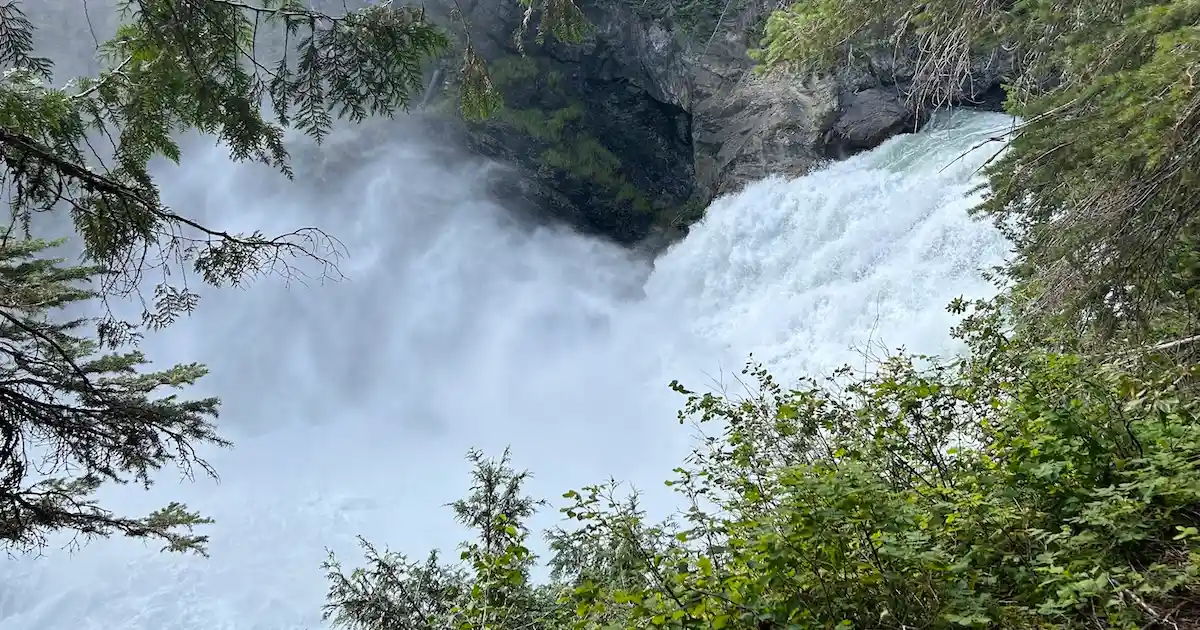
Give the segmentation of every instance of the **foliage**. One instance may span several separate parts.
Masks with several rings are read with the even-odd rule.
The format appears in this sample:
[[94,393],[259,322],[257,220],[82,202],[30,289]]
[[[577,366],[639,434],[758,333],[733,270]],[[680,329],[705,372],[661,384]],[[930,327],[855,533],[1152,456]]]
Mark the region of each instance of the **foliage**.
[[[879,359],[868,373],[845,369],[786,389],[753,363],[743,373],[755,381],[746,398],[674,388],[688,399],[678,419],[718,430],[701,441],[670,481],[686,509],[665,523],[650,523],[634,496],[622,496],[615,481],[566,492],[563,513],[571,524],[549,531],[551,580],[539,588],[558,597],[537,602],[548,627],[578,630],[621,628],[771,629],[842,628],[1200,628],[1200,376],[1196,311],[1200,255],[1196,207],[1196,54],[1200,3],[1188,0],[1083,3],[1073,0],[928,0],[804,0],[771,18],[761,57],[769,65],[802,64],[823,71],[844,62],[873,63],[889,46],[913,66],[913,99],[942,106],[961,95],[983,55],[1010,50],[1015,62],[1007,107],[1022,118],[1007,149],[985,168],[992,190],[981,207],[1014,237],[1019,255],[1007,272],[1018,281],[994,301],[949,306],[964,319],[953,333],[967,344],[966,355],[952,360],[900,354]],[[451,624],[463,630],[485,624],[460,617]],[[463,571],[465,590],[481,579]],[[410,580],[400,592],[416,593],[420,584]]]
[[727,27],[734,23],[743,12],[756,6],[749,0],[626,0],[625,4],[638,16],[647,20],[655,20],[668,19],[684,33],[696,41],[708,43],[723,26]]
[[[1008,628],[1145,627],[1194,624],[1200,614],[1195,602],[1200,581],[1200,402],[1194,394],[1200,367],[1165,360],[1161,350],[1099,357],[1047,346],[1033,331],[1015,332],[998,304],[980,304],[957,331],[973,350],[969,356],[951,361],[902,355],[883,358],[871,374],[843,369],[824,381],[810,380],[785,390],[760,367],[746,368],[757,384],[747,398],[693,392],[673,384],[688,400],[679,418],[719,427],[720,435],[705,438],[670,482],[688,507],[676,522],[648,524],[634,497],[622,499],[614,482],[568,492],[564,515],[578,527],[550,531],[552,580],[541,588],[557,593],[557,628],[946,628],[959,626]],[[394,589],[421,599],[419,581]]]
[[589,25],[580,6],[573,0],[517,0],[523,9],[522,30],[517,33],[515,38],[520,50],[525,32],[529,30],[534,16],[541,13],[535,32],[536,43],[543,44],[548,34],[560,40],[578,42],[588,33]]
[[228,444],[215,434],[216,399],[180,400],[174,395],[156,395],[157,390],[192,385],[206,370],[199,365],[179,365],[159,372],[138,372],[148,362],[140,352],[100,353],[99,344],[81,333],[88,320],[52,321],[50,313],[96,297],[96,291],[79,285],[96,280],[101,270],[94,266],[64,266],[63,261],[41,255],[56,243],[16,238],[10,231],[0,239],[0,442],[0,539],[6,546],[27,549],[45,544],[47,532],[63,529],[88,537],[120,533],[126,536],[161,539],[171,551],[202,550],[207,537],[190,534],[191,527],[208,522],[176,503],[143,518],[122,517],[98,506],[90,497],[105,482],[151,484],[151,474],[172,461],[189,473],[193,464],[212,472],[192,450],[195,443]]
[[[339,119],[353,123],[402,111],[423,91],[426,63],[449,50],[451,36],[420,9],[386,1],[340,15],[321,12],[294,0],[120,0],[121,26],[101,50],[104,71],[55,87],[51,61],[34,55],[35,32],[17,0],[0,0],[0,178],[12,216],[0,247],[4,317],[0,355],[1,441],[0,538],[6,547],[37,548],[54,529],[92,536],[118,534],[164,539],[169,549],[203,551],[204,537],[179,532],[206,521],[177,504],[140,520],[111,514],[90,500],[93,492],[105,482],[150,482],[150,474],[170,461],[211,471],[192,451],[204,445],[225,445],[211,425],[216,400],[187,401],[156,397],[157,388],[189,385],[205,373],[201,366],[185,365],[158,372],[138,372],[146,360],[134,350],[143,330],[163,327],[196,307],[198,296],[187,288],[189,271],[211,285],[240,284],[262,273],[300,274],[294,259],[306,259],[337,275],[338,242],[314,227],[284,235],[234,234],[200,223],[163,205],[148,165],[158,157],[181,161],[178,133],[193,130],[218,137],[234,158],[270,164],[291,177],[284,131],[293,127],[320,142]],[[36,217],[49,212],[70,215],[86,264],[73,268],[42,256],[49,244],[31,238]],[[90,300],[137,299],[150,271],[169,279],[159,282],[140,322],[121,321],[109,312],[98,319],[62,319],[61,307]],[[471,117],[489,114],[496,90],[468,42],[464,52],[462,106]],[[541,17],[540,30],[570,37],[578,30],[571,0],[551,0],[526,6]],[[83,331],[95,324],[94,339]]]
[[368,566],[345,573],[332,552],[324,566],[331,584],[324,617],[338,627],[378,630],[396,628],[471,628],[495,630],[515,628],[550,628],[556,609],[552,591],[532,586],[528,576],[534,560],[525,544],[528,533],[525,522],[539,504],[522,492],[529,473],[513,470],[507,451],[498,460],[490,460],[474,450],[467,456],[473,465],[473,483],[470,496],[453,504],[456,519],[474,533],[477,538],[461,546],[458,565],[441,564],[435,551],[421,564],[388,550],[381,552],[364,540]]
[[1010,148],[985,168],[991,191],[979,210],[995,219],[1014,237],[1020,256],[1009,272],[1032,292],[1030,305],[1043,313],[1067,313],[1101,333],[1101,339],[1127,335],[1153,340],[1158,327],[1196,326],[1196,262],[1194,254],[1198,225],[1196,173],[1200,170],[1200,89],[1194,79],[1200,70],[1200,3],[1195,0],[1137,0],[1129,2],[1084,2],[1080,0],[936,0],[918,3],[905,0],[803,0],[771,17],[760,58],[769,66],[796,64],[826,70],[849,58],[861,62],[888,49],[915,63],[914,98],[944,104],[972,79],[980,60],[999,54],[1011,55],[1017,69],[1009,78],[1008,110],[1023,118],[1011,136]]
[[[549,64],[530,56],[511,55],[492,60],[490,64],[494,81],[511,103],[496,112],[488,122],[507,127],[503,132],[514,132],[534,142],[521,154],[534,156],[532,160],[541,176],[561,182],[559,190],[587,190],[593,195],[590,202],[609,208],[611,216],[629,215],[639,220],[648,218],[658,225],[668,225],[685,215],[664,196],[655,196],[634,182],[627,165],[590,131],[585,107],[580,95],[562,83],[561,74]],[[522,108],[512,107],[512,103],[527,104]]]

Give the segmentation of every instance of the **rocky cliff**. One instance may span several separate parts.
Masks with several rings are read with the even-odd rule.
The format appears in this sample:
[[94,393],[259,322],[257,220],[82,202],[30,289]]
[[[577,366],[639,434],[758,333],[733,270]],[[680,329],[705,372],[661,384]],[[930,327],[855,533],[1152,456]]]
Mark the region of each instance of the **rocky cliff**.
[[[459,0],[478,52],[488,61],[507,106],[495,119],[471,127],[472,142],[480,152],[516,164],[533,180],[529,195],[548,212],[582,229],[629,244],[658,236],[670,240],[697,218],[710,199],[768,175],[800,176],[826,159],[838,159],[875,146],[892,135],[918,129],[924,121],[919,106],[906,97],[913,66],[889,51],[869,56],[866,63],[835,76],[801,76],[784,72],[756,73],[748,50],[757,44],[767,14],[778,7],[779,0],[582,0],[592,30],[581,44],[537,43],[528,36],[519,48],[513,34],[520,30],[521,10],[515,0]],[[999,80],[1007,69],[999,59],[980,60],[975,84],[963,87],[958,101],[993,108],[1000,103]]]
[[[892,135],[917,129],[923,121],[917,106],[906,98],[913,66],[887,51],[869,57],[865,64],[836,76],[817,77],[755,72],[748,51],[758,43],[766,16],[788,0],[580,0],[592,28],[582,44],[538,43],[527,35],[520,50],[513,35],[521,29],[522,12],[517,0],[425,0],[428,9],[461,35],[461,21],[449,18],[450,9],[461,10],[477,50],[488,60],[492,76],[504,94],[506,107],[488,122],[466,126],[455,119],[455,57],[446,60],[427,98],[428,110],[457,141],[464,137],[478,152],[516,167],[523,177],[499,178],[506,196],[522,196],[535,207],[586,232],[603,235],[624,244],[669,242],[695,221],[712,198],[770,174],[798,176],[826,159],[838,159],[875,146]],[[116,14],[108,1],[88,15],[54,3],[34,3],[32,15],[40,27],[81,36],[54,43],[64,60],[88,59],[93,43],[89,30],[98,27],[103,38],[115,30]],[[980,59],[975,86],[964,86],[959,100],[995,106],[1004,63]],[[316,8],[335,13],[364,6],[373,0],[305,0]],[[342,147],[325,151],[339,161],[358,151]],[[383,141],[388,135],[375,128],[362,134],[364,140]],[[69,74],[93,72],[77,63],[59,69]]]

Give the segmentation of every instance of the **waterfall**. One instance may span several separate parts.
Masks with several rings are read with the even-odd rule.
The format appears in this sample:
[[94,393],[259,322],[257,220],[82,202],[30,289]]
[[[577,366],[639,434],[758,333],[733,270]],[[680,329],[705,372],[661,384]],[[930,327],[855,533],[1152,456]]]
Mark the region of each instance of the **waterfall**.
[[[155,547],[120,539],[96,541],[73,554],[58,547],[0,564],[0,630],[188,630],[317,628],[325,587],[320,565],[327,547],[354,563],[358,533],[401,552],[422,555],[432,546],[451,551],[462,535],[445,506],[467,489],[469,446],[494,454],[511,444],[516,465],[535,471],[529,491],[552,500],[566,490],[614,476],[644,488],[653,510],[669,510],[671,499],[660,483],[688,450],[691,436],[674,419],[682,399],[666,387],[672,378],[699,389],[737,371],[751,352],[782,378],[823,371],[857,359],[856,348],[872,341],[927,352],[950,352],[948,300],[992,293],[980,271],[1002,260],[1009,247],[990,225],[967,218],[978,170],[996,145],[975,146],[1010,122],[1002,115],[956,112],[928,128],[795,180],[767,179],[713,203],[702,223],[655,261],[559,228],[523,226],[485,193],[486,163],[445,164],[417,139],[391,147],[319,192],[283,185],[266,167],[230,164],[221,148],[198,148],[158,176],[166,202],[225,230],[283,231],[316,224],[342,239],[351,253],[342,282],[289,285],[271,277],[243,289],[208,290],[196,314],[149,338],[144,349],[157,365],[197,360],[213,369],[193,395],[219,395],[224,401],[220,425],[237,447],[207,454],[222,479],[181,483],[167,470],[153,489],[105,488],[104,504],[137,515],[178,499],[214,518],[210,559],[160,554]],[[552,511],[533,524],[554,522]]]

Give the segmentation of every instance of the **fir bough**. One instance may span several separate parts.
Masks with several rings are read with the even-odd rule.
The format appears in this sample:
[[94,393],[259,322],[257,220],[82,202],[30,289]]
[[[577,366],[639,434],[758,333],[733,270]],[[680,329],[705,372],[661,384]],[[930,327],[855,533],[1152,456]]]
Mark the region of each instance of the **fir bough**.
[[[204,538],[187,530],[208,521],[178,505],[139,519],[113,514],[93,502],[92,493],[108,482],[149,484],[154,471],[172,462],[214,474],[192,449],[227,444],[213,429],[217,400],[184,401],[160,394],[162,389],[189,386],[206,372],[200,365],[183,365],[156,372],[142,371],[147,361],[135,348],[143,330],[165,327],[199,303],[185,278],[193,273],[210,285],[239,284],[265,273],[298,276],[297,258],[318,264],[323,274],[336,276],[340,244],[316,227],[285,234],[233,233],[202,223],[164,205],[148,165],[158,156],[180,163],[179,133],[194,130],[220,138],[234,160],[265,163],[292,177],[284,131],[292,127],[320,142],[339,118],[353,123],[402,111],[424,90],[424,73],[430,61],[450,52],[451,37],[421,9],[388,1],[338,15],[315,10],[296,0],[121,0],[118,32],[100,48],[103,72],[56,85],[51,61],[33,54],[37,34],[18,0],[0,0],[0,180],[12,219],[0,231],[0,477],[0,539],[7,548],[34,549],[58,529],[94,537],[116,534],[163,539],[168,549],[203,551]],[[84,264],[72,267],[45,256],[50,244],[33,238],[32,224],[40,213],[69,214],[83,250]],[[480,59],[468,45],[464,54],[464,114],[481,117],[496,109],[497,94]],[[70,303],[133,298],[146,305],[140,322],[129,322],[107,315],[95,320],[65,320],[60,308]],[[574,31],[559,17],[570,0],[547,5],[548,29],[569,38]],[[156,279],[151,297],[140,294],[152,270]]]
[[170,550],[203,552],[206,537],[192,534],[191,527],[209,522],[177,503],[142,518],[116,514],[98,505],[91,496],[102,484],[134,482],[149,487],[154,473],[171,462],[190,474],[194,466],[211,473],[207,463],[194,452],[195,444],[228,445],[215,431],[216,399],[183,400],[170,391],[194,384],[207,370],[197,364],[179,365],[160,371],[140,371],[149,362],[137,351],[105,353],[89,334],[89,319],[61,319],[61,309],[97,297],[87,285],[100,271],[94,266],[65,266],[62,260],[45,257],[46,250],[57,243],[20,239],[10,232],[0,239],[0,545],[15,550],[36,549],[56,530],[67,530],[86,537],[117,535],[158,539]]

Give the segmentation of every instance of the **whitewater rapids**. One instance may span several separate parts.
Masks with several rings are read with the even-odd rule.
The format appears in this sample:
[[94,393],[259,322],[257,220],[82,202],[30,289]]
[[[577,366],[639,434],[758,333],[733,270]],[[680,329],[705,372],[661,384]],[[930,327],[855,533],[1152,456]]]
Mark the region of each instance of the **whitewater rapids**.
[[653,263],[610,245],[557,229],[524,227],[482,192],[482,163],[441,165],[417,142],[391,148],[323,193],[282,185],[263,167],[230,164],[220,148],[192,151],[181,166],[159,176],[167,203],[224,229],[282,231],[315,223],[342,239],[352,254],[343,283],[286,286],[269,278],[242,289],[207,291],[196,315],[149,339],[144,348],[157,365],[197,359],[213,369],[193,395],[218,394],[224,401],[220,425],[237,448],[209,454],[222,479],[181,483],[167,470],[152,492],[110,488],[103,500],[127,513],[143,513],[176,498],[214,518],[210,559],[169,555],[128,540],[97,541],[74,555],[52,547],[40,558],[9,559],[0,564],[0,630],[284,630],[319,627],[325,584],[319,566],[327,546],[357,564],[356,535],[420,557],[432,546],[451,551],[462,535],[446,505],[467,488],[466,449],[477,446],[494,455],[511,444],[516,464],[536,472],[529,490],[547,498],[612,475],[643,487],[656,509],[671,507],[661,483],[689,447],[689,430],[674,421],[681,399],[666,388],[674,377],[695,388],[728,381],[751,353],[785,379],[859,360],[856,349],[872,342],[924,352],[950,352],[948,301],[993,293],[980,272],[1002,260],[1009,247],[991,226],[967,218],[977,169],[998,147],[981,141],[1012,124],[999,114],[955,113],[925,130],[796,180],[768,179],[713,203],[701,225]]

